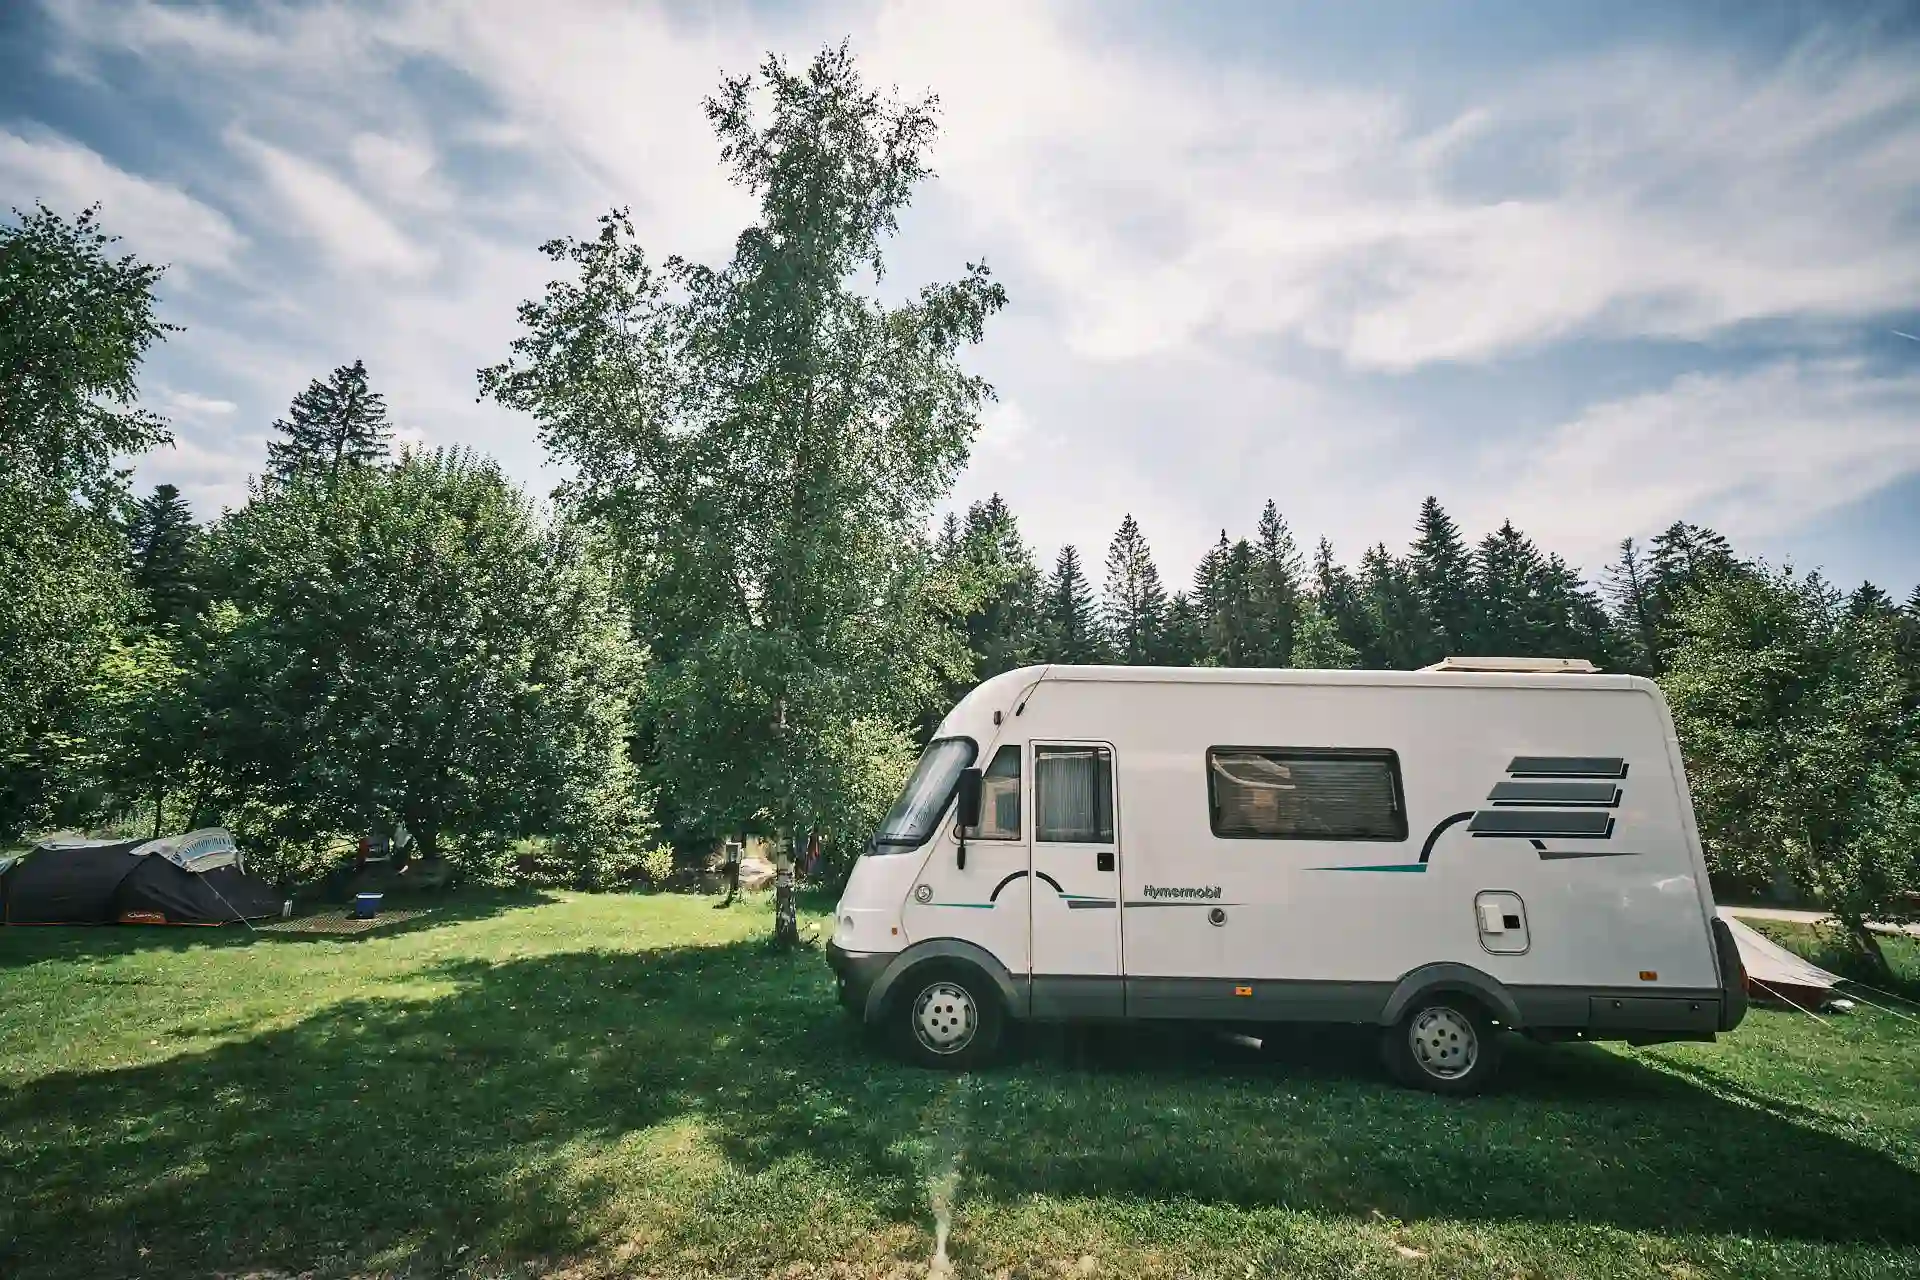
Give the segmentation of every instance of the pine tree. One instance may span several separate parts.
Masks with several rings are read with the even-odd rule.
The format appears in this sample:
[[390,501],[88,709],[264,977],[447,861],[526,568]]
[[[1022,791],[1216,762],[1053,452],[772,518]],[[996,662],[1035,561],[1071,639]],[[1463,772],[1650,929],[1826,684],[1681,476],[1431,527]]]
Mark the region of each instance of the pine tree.
[[1645,675],[1659,675],[1664,668],[1654,621],[1655,617],[1648,576],[1649,570],[1633,538],[1629,537],[1621,542],[1619,559],[1606,570],[1604,591],[1612,608],[1611,621],[1620,641],[1621,656],[1628,669]]
[[953,560],[960,554],[963,535],[960,517],[956,512],[948,512],[943,521],[940,532],[937,536],[935,545],[938,558],[944,562]]
[[1032,662],[1040,644],[1040,575],[1009,506],[998,493],[969,507],[963,526],[953,515],[948,517],[952,530],[943,529],[942,543],[951,535],[956,556],[962,557],[977,597],[964,622],[968,644],[975,657],[974,679],[981,679]]
[[1114,536],[1106,560],[1106,574],[1102,619],[1117,661],[1131,666],[1160,662],[1163,656],[1167,598],[1147,542],[1133,516],[1128,512]]
[[273,425],[286,439],[268,442],[268,471],[277,478],[287,479],[300,472],[314,472],[334,480],[345,467],[375,465],[386,459],[392,434],[383,397],[370,389],[364,362],[356,360],[353,365],[337,367],[325,382],[314,381],[292,401],[287,418]]
[[1432,495],[1422,503],[1408,566],[1427,622],[1413,665],[1423,665],[1451,653],[1469,653],[1477,651],[1473,560],[1458,528]]
[[1218,597],[1220,576],[1230,553],[1230,543],[1223,528],[1216,544],[1208,549],[1195,569],[1193,580],[1192,602],[1202,620],[1203,628],[1208,627],[1220,604]]
[[198,611],[201,597],[196,575],[201,535],[188,504],[173,484],[162,484],[136,504],[128,524],[128,540],[132,563],[131,580],[141,599],[135,620],[139,625],[152,626],[183,620]]
[[1261,639],[1254,598],[1255,550],[1245,538],[1228,545],[1218,561],[1211,585],[1213,607],[1205,628],[1207,656],[1214,664],[1227,667],[1258,666],[1261,661]]
[[1906,704],[1910,712],[1920,707],[1920,585],[1916,585],[1903,608],[1895,625],[1895,657],[1906,688]]
[[1475,553],[1476,592],[1479,617],[1478,642],[1489,653],[1516,656],[1540,655],[1546,652],[1551,619],[1541,592],[1546,565],[1537,548],[1508,521],[1481,541]]
[[1201,613],[1189,593],[1176,591],[1169,599],[1163,636],[1161,662],[1167,665],[1180,666],[1200,665],[1205,655],[1205,632]]
[[1261,666],[1292,667],[1295,634],[1302,611],[1303,567],[1299,549],[1272,499],[1267,500],[1260,517],[1254,547],[1252,602],[1256,632],[1255,643]]
[[1051,662],[1083,664],[1107,662],[1109,653],[1093,591],[1083,569],[1077,549],[1069,544],[1062,547],[1044,589],[1043,614],[1044,659]]
[[1376,668],[1410,670],[1431,662],[1439,647],[1433,635],[1415,571],[1409,561],[1392,556],[1382,542],[1369,549],[1363,557],[1359,582],[1374,646],[1372,652],[1362,651],[1363,665]]
[[1664,672],[1676,638],[1671,633],[1670,620],[1690,594],[1717,581],[1740,567],[1726,538],[1710,528],[1677,521],[1652,539],[1647,564],[1646,592],[1656,641],[1655,668]]
[[1865,581],[1848,596],[1848,613],[1855,620],[1875,619],[1888,622],[1899,616],[1900,610],[1890,595],[1870,581]]
[[1351,572],[1335,560],[1331,542],[1323,536],[1317,544],[1314,565],[1314,575],[1317,609],[1327,617],[1340,641],[1357,653],[1356,665],[1378,666],[1384,664],[1369,660],[1380,648],[1364,603],[1360,585]]

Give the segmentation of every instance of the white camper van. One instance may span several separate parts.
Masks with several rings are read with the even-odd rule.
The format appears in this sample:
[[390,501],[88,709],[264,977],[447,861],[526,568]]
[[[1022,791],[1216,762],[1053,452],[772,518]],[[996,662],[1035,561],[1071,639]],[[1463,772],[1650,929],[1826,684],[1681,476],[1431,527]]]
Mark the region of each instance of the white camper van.
[[1673,727],[1656,685],[1565,660],[1453,659],[1419,672],[1044,666],[1009,671],[977,686],[949,714],[845,887],[828,952],[845,1004],[924,1064],[970,1067],[994,1052],[1006,1020],[1173,1019],[1252,1025],[1307,1021],[1377,1024],[1389,1064],[1406,1083],[1449,1093],[1475,1090],[1495,1071],[1502,1030],[1549,1039],[1707,1040],[1738,1025],[1746,1006],[1737,950],[1715,911]]

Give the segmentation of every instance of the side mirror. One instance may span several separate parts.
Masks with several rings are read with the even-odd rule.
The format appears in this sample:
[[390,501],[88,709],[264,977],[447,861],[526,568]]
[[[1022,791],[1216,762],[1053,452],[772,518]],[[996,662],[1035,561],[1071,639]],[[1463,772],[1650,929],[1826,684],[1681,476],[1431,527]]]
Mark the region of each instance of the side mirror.
[[963,770],[958,778],[957,799],[957,811],[958,823],[963,829],[977,827],[981,818],[982,792],[982,771],[976,767],[970,767]]

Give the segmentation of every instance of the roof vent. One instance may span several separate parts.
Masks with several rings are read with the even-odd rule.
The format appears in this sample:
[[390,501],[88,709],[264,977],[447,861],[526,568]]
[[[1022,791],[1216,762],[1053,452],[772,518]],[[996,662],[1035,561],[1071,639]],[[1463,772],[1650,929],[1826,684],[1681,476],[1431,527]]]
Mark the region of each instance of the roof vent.
[[1572,658],[1506,657],[1454,656],[1419,669],[1426,672],[1511,672],[1557,674],[1598,674],[1598,668],[1589,660]]

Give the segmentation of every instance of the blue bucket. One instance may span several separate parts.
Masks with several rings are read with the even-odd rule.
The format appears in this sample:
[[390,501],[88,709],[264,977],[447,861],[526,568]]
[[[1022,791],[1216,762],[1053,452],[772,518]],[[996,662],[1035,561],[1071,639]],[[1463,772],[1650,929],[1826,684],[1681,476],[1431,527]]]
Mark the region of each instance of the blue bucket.
[[378,914],[383,894],[377,893],[358,893],[354,901],[354,915],[358,918],[372,918]]

